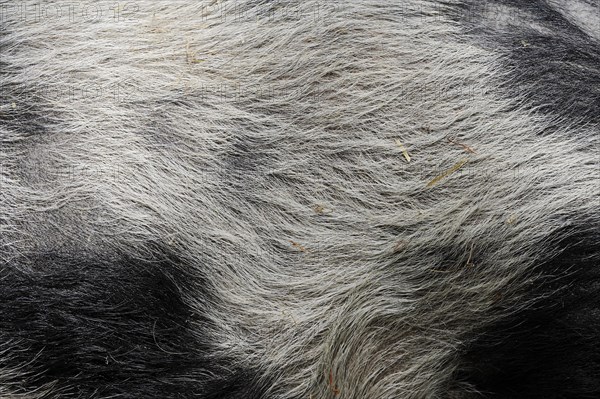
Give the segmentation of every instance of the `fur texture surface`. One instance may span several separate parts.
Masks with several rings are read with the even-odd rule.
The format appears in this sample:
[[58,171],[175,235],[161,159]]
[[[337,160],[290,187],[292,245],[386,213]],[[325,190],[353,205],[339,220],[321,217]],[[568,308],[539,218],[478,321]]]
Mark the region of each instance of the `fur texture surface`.
[[599,259],[600,151],[600,6],[594,0],[458,0],[350,1],[341,2],[241,0],[203,1],[139,1],[131,2],[0,2],[0,398],[63,398],[428,399],[600,398],[600,278]]

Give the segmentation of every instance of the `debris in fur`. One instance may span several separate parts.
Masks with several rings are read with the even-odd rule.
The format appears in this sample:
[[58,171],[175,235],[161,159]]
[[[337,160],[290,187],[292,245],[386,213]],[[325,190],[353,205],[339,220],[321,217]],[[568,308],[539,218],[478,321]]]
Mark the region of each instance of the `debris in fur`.
[[448,140],[451,143],[462,147],[465,151],[469,153],[476,154],[476,151],[474,150],[469,146],[463,143],[459,142],[458,142],[454,139],[449,137]]
[[410,163],[411,161],[411,157],[406,149],[399,139],[396,139],[395,142],[402,152],[403,155],[407,162]]
[[306,248],[300,244],[292,240],[290,240],[290,242],[294,248],[298,249],[299,251],[304,252],[306,251]]
[[454,173],[458,170],[464,165],[468,162],[468,159],[462,159],[453,166],[448,170],[442,174],[437,176],[428,183],[426,187],[432,187],[443,179],[447,178],[449,176]]

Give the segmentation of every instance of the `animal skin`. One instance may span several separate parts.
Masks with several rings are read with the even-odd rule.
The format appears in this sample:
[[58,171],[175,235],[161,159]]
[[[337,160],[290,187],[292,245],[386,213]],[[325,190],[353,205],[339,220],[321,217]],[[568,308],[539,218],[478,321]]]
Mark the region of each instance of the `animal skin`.
[[255,0],[91,2],[0,1],[0,399],[138,398],[265,399],[597,399],[600,395],[600,4],[595,0],[348,0],[344,2]]

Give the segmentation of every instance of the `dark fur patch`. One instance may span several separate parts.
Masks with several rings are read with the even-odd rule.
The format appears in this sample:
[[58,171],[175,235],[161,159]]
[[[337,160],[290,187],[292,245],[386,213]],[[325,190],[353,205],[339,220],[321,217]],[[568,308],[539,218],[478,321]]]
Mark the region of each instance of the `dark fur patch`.
[[549,115],[567,117],[575,124],[600,123],[600,43],[594,38],[588,35],[559,12],[544,1],[495,0],[468,2],[469,5],[457,11],[458,18],[464,23],[471,37],[483,46],[506,56],[506,70],[510,73],[504,89],[508,97],[524,96],[532,107],[536,107]]
[[4,264],[0,268],[0,341],[6,344],[0,362],[0,367],[20,368],[28,373],[20,384],[24,393],[52,383],[61,398],[75,397],[164,398],[256,398],[260,396],[253,387],[256,374],[253,370],[241,370],[226,359],[213,353],[214,342],[210,342],[205,333],[211,329],[210,322],[186,303],[189,296],[202,302],[208,298],[202,288],[205,283],[196,277],[183,271],[183,267],[174,258],[153,262],[130,259],[109,260],[80,255],[46,254],[25,267]]
[[573,236],[557,243],[564,251],[546,262],[537,271],[545,276],[534,285],[521,302],[522,308],[506,317],[496,324],[481,331],[469,343],[464,355],[464,368],[457,373],[456,381],[473,385],[485,398],[512,399],[516,398],[545,399],[579,399],[600,397],[600,269],[598,269],[600,235],[595,234],[584,239]]

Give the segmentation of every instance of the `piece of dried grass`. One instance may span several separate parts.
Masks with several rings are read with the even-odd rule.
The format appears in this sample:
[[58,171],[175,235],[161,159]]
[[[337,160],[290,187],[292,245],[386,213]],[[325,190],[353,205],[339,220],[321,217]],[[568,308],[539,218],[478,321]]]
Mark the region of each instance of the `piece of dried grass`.
[[448,170],[442,174],[437,176],[427,184],[428,188],[433,186],[443,179],[449,176],[455,172],[463,166],[468,162],[467,158],[463,159],[458,162]]

